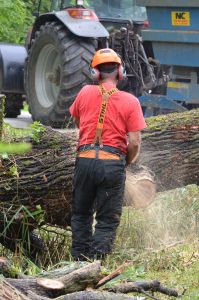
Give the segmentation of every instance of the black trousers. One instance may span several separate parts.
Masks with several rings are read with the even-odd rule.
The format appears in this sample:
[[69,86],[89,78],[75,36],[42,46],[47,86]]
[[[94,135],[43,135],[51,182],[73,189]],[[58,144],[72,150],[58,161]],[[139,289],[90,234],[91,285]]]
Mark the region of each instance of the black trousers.
[[[125,179],[125,159],[117,160],[104,160],[85,158],[77,158],[73,184],[72,215],[71,221],[72,233],[72,256],[77,259],[82,257],[82,255],[90,258],[102,256],[111,252],[116,234],[116,230],[119,224],[122,211],[123,196]],[[94,212],[96,224],[93,228],[93,224]]]

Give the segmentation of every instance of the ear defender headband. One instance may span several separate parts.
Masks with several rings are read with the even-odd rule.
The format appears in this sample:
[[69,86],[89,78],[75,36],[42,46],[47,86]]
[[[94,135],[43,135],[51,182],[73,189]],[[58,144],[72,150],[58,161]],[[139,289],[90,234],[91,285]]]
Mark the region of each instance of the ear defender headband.
[[[101,74],[98,68],[96,67],[94,67],[94,68],[90,66],[90,74],[93,81],[99,81],[101,77]],[[122,80],[126,79],[127,76],[126,73],[125,67],[121,64],[119,65],[118,63],[118,73],[117,78],[118,80]]]

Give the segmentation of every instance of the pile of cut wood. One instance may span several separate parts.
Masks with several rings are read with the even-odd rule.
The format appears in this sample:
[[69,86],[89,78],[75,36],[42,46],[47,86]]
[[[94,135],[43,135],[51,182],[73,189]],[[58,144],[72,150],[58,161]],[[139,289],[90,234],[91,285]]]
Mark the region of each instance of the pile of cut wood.
[[[18,279],[0,277],[0,299],[11,300],[48,300],[52,299],[61,300],[112,300],[121,300],[125,299],[134,300],[154,299],[159,300],[153,293],[161,293],[169,296],[178,297],[179,295],[176,290],[164,287],[158,280],[148,281],[142,281],[134,282],[129,280],[113,286],[112,288],[109,281],[121,274],[124,270],[125,266],[123,265],[105,277],[104,278],[100,261],[94,261],[93,263],[83,262],[72,262],[63,267],[39,274],[37,277],[33,277],[22,275],[18,275]],[[0,258],[0,271],[7,274],[10,273],[6,259]],[[109,286],[107,288],[102,286],[109,282]],[[140,294],[142,296],[133,296],[132,293]],[[132,295],[126,295],[130,293]]]

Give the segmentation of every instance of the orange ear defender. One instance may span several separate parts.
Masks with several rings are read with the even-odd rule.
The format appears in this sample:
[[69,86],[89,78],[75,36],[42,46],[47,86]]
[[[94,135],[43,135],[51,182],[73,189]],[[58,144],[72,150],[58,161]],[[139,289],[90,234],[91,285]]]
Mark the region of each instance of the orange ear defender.
[[100,79],[100,72],[97,67],[98,65],[106,63],[117,63],[118,65],[118,80],[121,80],[126,78],[126,72],[124,67],[122,64],[121,58],[119,56],[115,51],[109,48],[103,48],[105,49],[101,49],[96,52],[91,63],[90,72],[91,76],[94,81],[99,81]]
[[123,80],[127,78],[127,77],[125,68],[122,64],[118,66],[118,80]]

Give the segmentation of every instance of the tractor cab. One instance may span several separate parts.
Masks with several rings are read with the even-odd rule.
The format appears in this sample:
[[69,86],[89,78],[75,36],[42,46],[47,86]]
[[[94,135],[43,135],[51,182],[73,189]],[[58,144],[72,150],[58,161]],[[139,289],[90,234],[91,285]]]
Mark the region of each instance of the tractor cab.
[[75,8],[80,9],[84,8],[93,10],[96,14],[100,21],[106,29],[110,32],[116,29],[120,29],[121,27],[125,27],[130,25],[131,29],[133,27],[134,32],[140,34],[141,29],[142,29],[148,25],[146,11],[146,7],[141,7],[136,5],[136,0],[97,0],[99,1],[91,0],[52,0],[50,10],[55,11],[64,10],[68,8]]
[[147,16],[146,15],[146,11],[145,7],[141,7],[136,5],[136,1],[134,0],[97,0],[99,1],[89,0],[85,1],[57,0],[59,1],[54,1],[54,3],[55,7],[51,7],[54,9],[58,9],[59,7],[62,9],[66,7],[72,6],[76,6],[79,1],[79,5],[83,5],[84,7],[94,9],[99,18],[121,19],[125,20],[142,21],[146,20]]
[[69,7],[83,7],[91,9],[95,11],[97,15],[100,19],[117,19],[121,21],[122,20],[130,20],[136,22],[144,22],[147,18],[146,11],[145,7],[141,7],[136,5],[136,0],[100,0],[96,1],[92,0],[87,0],[83,1],[81,0],[77,1],[73,0],[53,0],[51,4],[51,10],[54,11],[62,10]]

